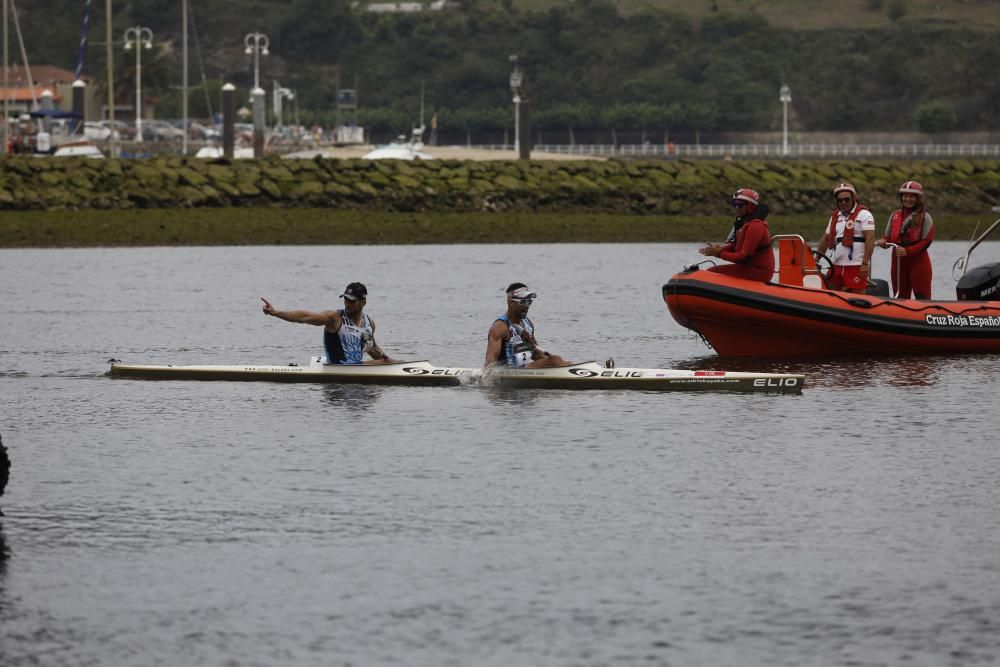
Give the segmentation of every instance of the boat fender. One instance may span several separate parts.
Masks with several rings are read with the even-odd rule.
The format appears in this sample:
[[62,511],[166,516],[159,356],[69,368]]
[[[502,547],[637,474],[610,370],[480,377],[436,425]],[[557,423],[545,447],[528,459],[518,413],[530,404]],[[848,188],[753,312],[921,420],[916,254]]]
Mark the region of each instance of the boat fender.
[[[2,496],[9,479],[9,472],[11,464],[7,451],[2,442],[2,438],[0,438],[0,496]],[[0,546],[0,560],[3,556],[3,548],[1,543]],[[0,516],[4,516],[2,510],[0,510]]]
[[846,301],[851,305],[862,308],[872,308],[872,303],[864,299],[856,298],[850,298]]

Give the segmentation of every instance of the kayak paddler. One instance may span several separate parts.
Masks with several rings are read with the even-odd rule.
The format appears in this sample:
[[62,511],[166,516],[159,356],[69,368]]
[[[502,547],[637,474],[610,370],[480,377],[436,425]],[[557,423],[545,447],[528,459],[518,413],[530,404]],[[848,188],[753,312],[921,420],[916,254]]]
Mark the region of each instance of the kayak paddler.
[[506,312],[495,320],[488,332],[488,344],[483,368],[489,369],[496,365],[502,365],[514,368],[545,368],[572,365],[559,355],[552,354],[540,348],[535,337],[535,326],[527,316],[528,311],[537,295],[522,282],[514,282],[506,288],[507,305]]
[[[316,312],[301,310],[293,310],[283,311],[275,309],[269,301],[262,297],[264,314],[290,322],[309,324],[324,327],[324,346],[326,353],[325,364],[381,364],[396,363],[374,342],[375,322],[363,311],[366,304],[367,288],[361,282],[351,282],[340,296],[344,299],[344,309]],[[363,359],[366,353],[371,360]]]

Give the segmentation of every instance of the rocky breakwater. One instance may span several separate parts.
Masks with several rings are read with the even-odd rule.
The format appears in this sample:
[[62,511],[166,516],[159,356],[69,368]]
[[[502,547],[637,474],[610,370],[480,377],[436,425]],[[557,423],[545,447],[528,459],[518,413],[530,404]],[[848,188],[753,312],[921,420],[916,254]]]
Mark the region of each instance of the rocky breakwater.
[[0,161],[0,209],[12,210],[219,207],[311,207],[390,211],[539,211],[702,216],[718,214],[735,187],[757,188],[776,213],[804,213],[833,209],[831,189],[845,179],[855,184],[864,202],[882,211],[897,207],[896,188],[907,179],[922,180],[934,210],[977,215],[1000,203],[1000,160],[898,161],[515,161],[477,161],[437,160],[418,162],[327,159],[296,160],[275,158],[233,161],[173,157],[144,160],[121,160],[6,158]]

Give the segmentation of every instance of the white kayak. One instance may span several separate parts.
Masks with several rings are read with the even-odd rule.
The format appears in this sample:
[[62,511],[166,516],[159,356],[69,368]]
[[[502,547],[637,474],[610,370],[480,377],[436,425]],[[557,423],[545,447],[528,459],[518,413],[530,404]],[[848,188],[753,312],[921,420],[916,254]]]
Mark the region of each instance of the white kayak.
[[528,369],[497,367],[486,374],[480,368],[438,367],[425,360],[378,365],[349,365],[323,364],[321,357],[313,357],[308,365],[151,365],[127,364],[112,360],[109,377],[166,380],[258,381],[329,383],[356,383],[410,385],[468,385],[514,387],[589,389],[631,389],[666,391],[724,391],[800,393],[804,385],[805,375],[722,371],[633,368],[606,368],[593,361],[558,368]]

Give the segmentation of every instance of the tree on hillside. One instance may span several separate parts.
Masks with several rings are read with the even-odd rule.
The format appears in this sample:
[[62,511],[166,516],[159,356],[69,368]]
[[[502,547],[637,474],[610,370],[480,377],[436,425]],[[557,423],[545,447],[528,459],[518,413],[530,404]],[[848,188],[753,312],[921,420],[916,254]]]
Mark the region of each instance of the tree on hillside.
[[957,118],[954,106],[942,101],[932,101],[919,105],[913,113],[914,119],[921,132],[932,133],[948,132],[955,128]]

